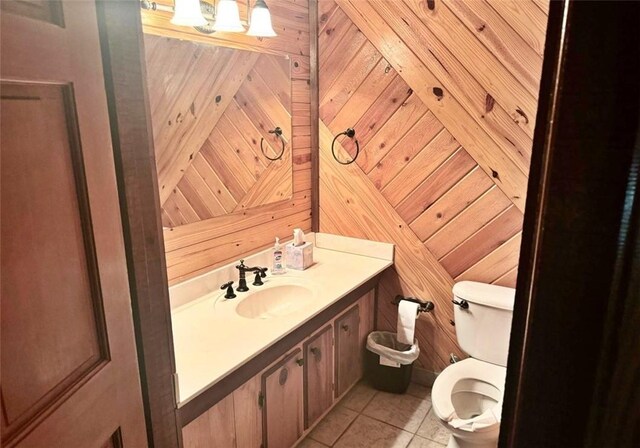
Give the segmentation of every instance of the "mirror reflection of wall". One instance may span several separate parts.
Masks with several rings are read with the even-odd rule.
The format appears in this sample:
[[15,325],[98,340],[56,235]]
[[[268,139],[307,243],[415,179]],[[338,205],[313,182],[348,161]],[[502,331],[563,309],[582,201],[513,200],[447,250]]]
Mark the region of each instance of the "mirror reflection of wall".
[[175,227],[242,211],[246,209],[287,199],[292,196],[291,117],[291,90],[289,57],[240,50],[145,34],[148,87],[162,211],[162,219],[164,227]]

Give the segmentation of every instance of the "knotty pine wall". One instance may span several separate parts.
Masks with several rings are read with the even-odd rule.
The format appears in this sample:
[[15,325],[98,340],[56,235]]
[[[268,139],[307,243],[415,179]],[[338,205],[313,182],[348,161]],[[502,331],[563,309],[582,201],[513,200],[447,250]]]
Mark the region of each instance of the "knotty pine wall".
[[[462,357],[454,334],[451,289],[455,281],[472,280],[508,286],[515,286],[523,216],[542,61],[548,5],[545,0],[319,0],[320,227],[323,231],[396,243],[395,269],[386,273],[380,286],[378,324],[381,329],[395,329],[397,308],[389,303],[397,293],[434,301],[435,312],[420,318],[416,334],[421,347],[420,366],[438,372],[448,365],[450,352]],[[334,162],[331,155],[332,136],[353,126],[362,150],[356,163],[345,167]],[[342,158],[353,154],[354,144],[344,137],[337,146]]]
[[[212,268],[235,260],[246,254],[272,245],[275,236],[288,237],[296,226],[310,232],[311,226],[311,198],[310,97],[309,56],[310,52],[308,0],[268,0],[277,37],[262,40],[241,34],[226,33],[202,34],[192,28],[175,26],[170,23],[171,13],[142,11],[143,28],[145,33],[279,55],[287,55],[291,58],[292,84],[291,100],[292,120],[291,152],[293,163],[293,195],[291,199],[259,207],[251,208],[225,215],[168,229],[164,231],[167,266],[170,285],[192,277]],[[181,109],[172,110],[172,116],[188,116],[188,104]],[[246,18],[246,2],[240,0],[241,18]],[[159,0],[163,4],[172,4],[172,0]],[[180,169],[188,169],[187,164]]]
[[[147,34],[144,38],[146,54],[147,82],[158,174],[163,226],[171,228],[290,198],[292,190],[292,160],[289,142],[291,138],[291,99],[290,60],[281,56],[214,46]],[[266,153],[273,158],[280,153],[283,142],[287,142],[280,160],[270,161],[261,153],[261,140]],[[277,126],[283,130],[283,141],[268,132]],[[189,110],[186,116],[174,114],[176,110]]]

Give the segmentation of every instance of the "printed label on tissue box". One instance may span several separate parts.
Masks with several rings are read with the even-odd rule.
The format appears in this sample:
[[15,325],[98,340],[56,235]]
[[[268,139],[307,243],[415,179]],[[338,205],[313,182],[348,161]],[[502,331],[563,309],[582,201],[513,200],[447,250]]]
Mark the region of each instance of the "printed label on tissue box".
[[388,358],[381,356],[380,357],[379,364],[381,365],[398,368],[402,365],[400,363],[392,360]]

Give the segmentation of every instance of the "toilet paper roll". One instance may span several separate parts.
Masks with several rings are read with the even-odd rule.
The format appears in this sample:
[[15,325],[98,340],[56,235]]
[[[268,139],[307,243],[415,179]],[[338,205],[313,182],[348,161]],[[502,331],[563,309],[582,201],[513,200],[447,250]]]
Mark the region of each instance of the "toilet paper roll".
[[402,300],[399,302],[397,326],[397,338],[399,342],[407,344],[413,344],[414,342],[415,327],[419,305],[418,303]]

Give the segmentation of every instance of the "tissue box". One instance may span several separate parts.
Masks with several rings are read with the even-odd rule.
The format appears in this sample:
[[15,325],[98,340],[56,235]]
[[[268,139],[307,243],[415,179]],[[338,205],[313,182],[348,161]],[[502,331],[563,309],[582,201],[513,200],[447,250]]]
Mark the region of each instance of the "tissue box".
[[307,242],[299,246],[294,246],[292,242],[286,245],[286,264],[287,268],[298,270],[304,270],[313,264],[313,243]]

